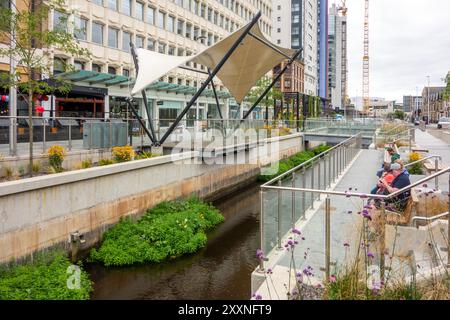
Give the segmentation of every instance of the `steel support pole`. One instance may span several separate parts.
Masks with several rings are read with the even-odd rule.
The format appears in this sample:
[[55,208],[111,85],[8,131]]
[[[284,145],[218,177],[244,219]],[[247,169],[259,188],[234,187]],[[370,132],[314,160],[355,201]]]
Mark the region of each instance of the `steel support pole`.
[[[221,111],[219,102],[218,97],[216,92],[216,88],[213,79],[211,81],[213,93],[215,98],[216,104],[220,119],[224,120],[223,119],[223,116]],[[211,75],[211,72],[209,68],[208,69],[208,75]],[[222,123],[222,127],[223,129],[223,125]]]
[[181,112],[176,119],[168,129],[159,142],[159,145],[162,145],[178,124],[190,108],[193,105],[209,84],[214,76],[218,73],[229,58],[241,43],[248,34],[254,25],[257,23],[261,16],[261,11],[259,11],[248,25],[229,50],[217,65],[208,77],[203,84],[191,99],[185,108]]
[[[318,167],[318,189],[321,190],[321,162],[320,158],[317,165]],[[319,193],[317,198],[319,201],[321,196]]]
[[328,154],[328,185],[331,189],[332,179],[332,156],[331,152],[329,153]]
[[380,252],[380,272],[381,280],[384,281],[385,277],[385,249],[386,251],[385,244],[385,222],[386,216],[385,201],[382,201],[381,204],[380,226],[381,231],[380,238],[380,244],[379,248]]
[[331,201],[329,196],[327,196],[325,204],[325,271],[326,281],[327,283],[330,279],[330,270],[331,250],[331,222],[330,215],[331,207],[330,203]]
[[[46,151],[46,124],[44,118],[42,119],[43,125],[43,153],[42,151],[43,155]],[[33,123],[33,121],[31,124],[32,127]]]
[[69,140],[68,145],[68,150],[71,151],[72,149],[72,127],[70,122],[69,121],[68,132],[68,136]]
[[[155,144],[156,140],[156,134],[153,126],[151,114],[150,116],[150,109],[148,105],[148,102],[145,90],[142,90],[141,93],[146,111],[148,120],[151,133],[147,130],[145,130],[150,139],[153,144]],[[136,72],[136,76],[139,72],[139,67],[136,53],[134,43],[130,42],[131,53],[135,66]],[[141,126],[142,125],[144,123],[140,122]]]
[[[280,190],[278,190],[278,207],[277,214],[278,218],[277,225],[277,247],[280,251],[282,249],[281,240],[281,230],[282,226],[281,221],[282,201],[282,191]],[[278,186],[281,187],[281,180],[278,180]]]

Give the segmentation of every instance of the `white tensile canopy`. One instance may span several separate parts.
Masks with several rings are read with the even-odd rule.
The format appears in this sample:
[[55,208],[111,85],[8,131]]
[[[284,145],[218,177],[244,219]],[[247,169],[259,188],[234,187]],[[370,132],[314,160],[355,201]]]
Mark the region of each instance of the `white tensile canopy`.
[[[253,35],[247,35],[219,71],[216,75],[230,92],[238,103],[242,102],[244,98],[260,78],[288,57],[292,57],[296,51],[290,49],[282,48],[272,44],[265,37],[256,23],[249,32]],[[155,81],[177,67],[185,65],[188,62],[195,62],[205,66],[212,70],[216,67],[233,45],[246,29],[246,25],[217,43],[194,56],[182,57],[167,55],[144,49],[137,49],[138,64],[139,70],[134,87],[131,93],[133,96],[143,90]]]

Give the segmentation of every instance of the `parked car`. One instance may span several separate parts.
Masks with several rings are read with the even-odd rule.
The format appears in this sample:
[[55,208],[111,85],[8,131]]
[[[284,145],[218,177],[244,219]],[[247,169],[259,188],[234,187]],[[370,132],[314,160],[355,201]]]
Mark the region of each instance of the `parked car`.
[[439,128],[437,129],[442,129],[444,127],[450,128],[450,118],[441,117],[439,121],[437,127]]

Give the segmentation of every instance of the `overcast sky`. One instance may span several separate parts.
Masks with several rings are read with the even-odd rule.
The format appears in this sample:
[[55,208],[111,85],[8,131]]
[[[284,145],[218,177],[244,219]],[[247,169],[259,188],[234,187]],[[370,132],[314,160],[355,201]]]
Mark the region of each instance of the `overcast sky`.
[[[370,0],[370,7],[370,97],[380,97],[401,102],[403,95],[411,94],[415,95],[418,87],[419,96],[427,82],[426,76],[430,75],[431,86],[443,86],[444,84],[441,80],[450,70],[450,0]],[[364,0],[347,0],[348,14],[348,49],[349,71],[349,89],[348,93],[350,97],[362,96],[362,66],[363,42]],[[330,5],[335,2],[339,5],[341,1],[329,0]]]

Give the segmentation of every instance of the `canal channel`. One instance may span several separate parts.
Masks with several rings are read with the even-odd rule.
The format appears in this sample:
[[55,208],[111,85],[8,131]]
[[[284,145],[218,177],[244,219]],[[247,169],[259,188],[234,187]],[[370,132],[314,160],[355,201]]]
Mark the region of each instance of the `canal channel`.
[[258,184],[254,184],[227,197],[212,203],[222,212],[226,221],[208,234],[207,246],[195,254],[158,264],[149,264],[137,266],[117,268],[107,268],[98,264],[92,264],[85,266],[94,284],[94,291],[91,295],[91,299],[210,299],[251,299],[251,273],[257,266],[258,262],[255,254],[260,245],[259,234],[260,190]]

